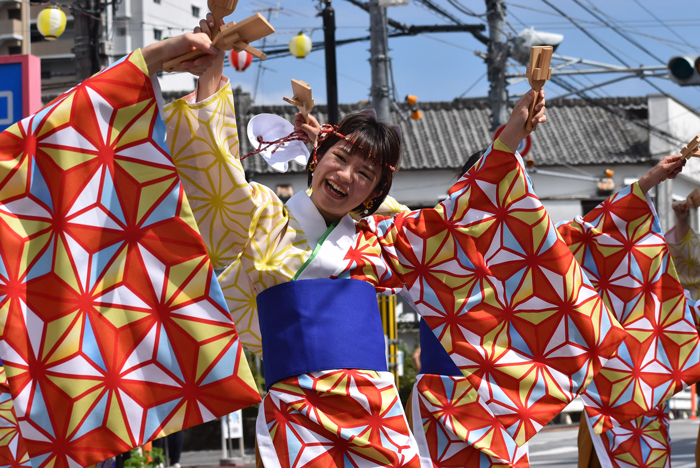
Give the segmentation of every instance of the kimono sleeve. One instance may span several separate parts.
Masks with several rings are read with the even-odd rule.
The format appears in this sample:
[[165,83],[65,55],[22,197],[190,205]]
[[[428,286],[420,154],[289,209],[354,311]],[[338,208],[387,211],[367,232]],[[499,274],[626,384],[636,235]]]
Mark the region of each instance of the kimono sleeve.
[[491,147],[481,160],[453,186],[447,199],[435,208],[400,214],[393,218],[374,217],[361,222],[357,249],[349,253],[351,263],[350,276],[369,281],[375,278],[377,290],[399,291],[402,287],[456,364],[520,446],[563,409],[586,386],[623,339],[624,333],[583,275],[577,262],[557,233],[546,211],[532,190],[519,155]]
[[700,236],[691,229],[686,234],[683,238],[678,238],[676,226],[666,233],[666,239],[680,281],[684,288],[689,291],[691,297],[695,300],[700,299]]
[[585,391],[583,398],[591,424],[596,435],[646,414],[686,386],[700,379],[700,370],[698,350],[699,340],[695,325],[653,206],[635,183],[611,197],[582,218],[559,226],[560,233],[608,307],[629,334],[614,358],[610,360]]
[[191,207],[215,268],[224,267],[233,262],[243,250],[254,232],[259,218],[274,205],[273,211],[280,214],[282,203],[267,187],[248,183],[240,160],[238,130],[236,125],[234,104],[230,83],[223,79],[219,90],[203,102],[194,102],[195,92],[170,104],[165,108],[169,148],[181,179]]

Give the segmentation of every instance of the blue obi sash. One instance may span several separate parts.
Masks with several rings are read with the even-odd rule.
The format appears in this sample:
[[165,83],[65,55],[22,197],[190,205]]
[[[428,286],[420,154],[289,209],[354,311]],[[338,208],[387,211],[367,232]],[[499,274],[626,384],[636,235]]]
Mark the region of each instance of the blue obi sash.
[[421,374],[427,374],[453,376],[463,376],[462,372],[458,368],[433,332],[427,324],[421,317],[420,324],[420,339],[421,351],[420,355],[421,363]]
[[380,371],[387,371],[383,329],[374,287],[367,282],[351,279],[313,279],[287,282],[267,289],[257,296],[258,315],[262,337],[265,381],[268,388],[274,383],[287,378],[316,371],[335,369],[362,369]]

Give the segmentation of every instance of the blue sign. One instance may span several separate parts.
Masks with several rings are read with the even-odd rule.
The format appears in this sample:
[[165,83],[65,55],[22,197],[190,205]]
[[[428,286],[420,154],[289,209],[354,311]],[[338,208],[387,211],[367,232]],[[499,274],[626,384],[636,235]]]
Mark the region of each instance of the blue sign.
[[7,63],[5,64],[0,64],[0,75],[2,79],[0,82],[0,133],[21,119],[23,114],[23,99],[22,86],[23,82],[22,71],[22,63]]

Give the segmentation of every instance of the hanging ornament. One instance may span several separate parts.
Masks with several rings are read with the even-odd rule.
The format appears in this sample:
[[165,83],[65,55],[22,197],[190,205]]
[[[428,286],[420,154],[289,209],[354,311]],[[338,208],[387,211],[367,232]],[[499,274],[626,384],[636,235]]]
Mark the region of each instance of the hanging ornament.
[[37,30],[44,36],[46,40],[54,40],[60,36],[64,32],[67,21],[65,13],[56,6],[52,6],[52,7],[44,9],[40,12],[37,18]]
[[238,72],[243,72],[251,65],[253,58],[252,54],[244,50],[237,52],[231,50],[229,58],[231,66]]
[[299,34],[293,37],[290,41],[289,45],[289,49],[292,55],[297,58],[301,59],[306,57],[310,52],[312,48],[312,42],[310,37],[306,35],[301,31]]

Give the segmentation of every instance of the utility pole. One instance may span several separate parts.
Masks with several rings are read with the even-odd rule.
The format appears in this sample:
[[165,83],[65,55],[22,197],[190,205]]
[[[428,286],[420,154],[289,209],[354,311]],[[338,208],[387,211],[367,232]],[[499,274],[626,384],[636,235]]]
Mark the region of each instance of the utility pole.
[[22,44],[22,54],[31,54],[31,43],[30,8],[30,0],[23,0],[22,3],[21,14],[22,12],[22,33],[23,37]]
[[489,95],[492,111],[492,125],[491,130],[495,131],[498,127],[507,122],[507,98],[506,82],[507,60],[509,53],[509,46],[505,40],[504,27],[505,13],[503,0],[486,0],[490,42],[488,46],[487,65],[487,74],[490,84]]
[[74,9],[75,25],[75,35],[74,50],[75,58],[76,80],[81,82],[93,74],[93,62],[92,57],[94,53],[92,49],[91,26],[91,18],[84,12],[92,10],[91,5],[91,0],[82,0],[78,2],[79,9]]
[[371,77],[372,81],[371,96],[372,108],[373,106],[377,113],[378,120],[385,123],[392,123],[390,111],[390,103],[388,77],[388,64],[389,58],[388,54],[387,25],[386,8],[379,6],[379,0],[370,0],[369,4],[370,22],[370,28],[371,56],[370,60],[371,66]]
[[101,32],[103,28],[102,19],[102,15],[104,11],[104,5],[101,0],[80,0],[77,2],[78,8],[73,9],[75,21],[75,39],[74,48],[76,75],[76,81],[81,82],[99,71],[102,67],[102,62],[106,51],[100,49],[107,46],[101,45],[105,42]]
[[339,121],[338,98],[336,52],[335,29],[336,29],[335,22],[334,10],[331,5],[331,0],[324,0],[325,6],[322,12],[324,31],[325,57],[326,69],[327,104],[328,114],[328,124],[337,125]]

